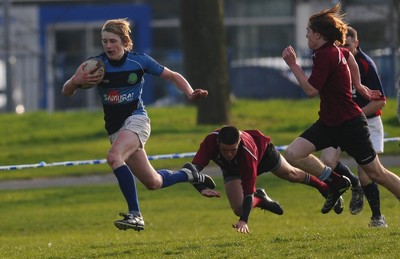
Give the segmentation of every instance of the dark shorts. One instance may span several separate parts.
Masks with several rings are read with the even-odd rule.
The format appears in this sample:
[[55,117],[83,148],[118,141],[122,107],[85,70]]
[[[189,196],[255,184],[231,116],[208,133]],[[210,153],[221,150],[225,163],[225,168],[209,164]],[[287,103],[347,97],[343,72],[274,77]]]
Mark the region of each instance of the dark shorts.
[[[271,142],[267,147],[263,156],[260,162],[259,163],[257,170],[257,175],[259,175],[263,173],[273,171],[277,169],[280,166],[281,162],[281,156],[279,151],[275,149],[274,145]],[[240,179],[240,176],[238,171],[235,172],[231,171],[226,171],[222,170],[223,174],[224,182],[225,183],[231,180]]]
[[279,151],[275,149],[274,144],[270,143],[267,148],[258,166],[257,173],[257,175],[259,175],[266,172],[272,172],[274,171],[280,166],[281,162],[281,156]]
[[370,140],[370,134],[367,121],[365,115],[361,115],[336,126],[327,126],[319,119],[299,136],[313,143],[317,151],[321,150],[328,147],[332,147],[336,148],[339,147],[349,155],[355,159],[358,164],[362,165],[370,162],[375,159],[376,155],[371,141]]

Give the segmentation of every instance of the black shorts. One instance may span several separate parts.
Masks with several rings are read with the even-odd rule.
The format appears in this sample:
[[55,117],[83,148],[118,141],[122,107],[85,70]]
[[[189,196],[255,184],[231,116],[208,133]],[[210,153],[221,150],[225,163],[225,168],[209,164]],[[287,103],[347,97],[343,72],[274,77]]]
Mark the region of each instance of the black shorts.
[[[275,149],[274,145],[271,143],[269,143],[262,158],[258,165],[257,171],[257,175],[259,175],[263,173],[273,171],[277,169],[280,166],[281,162],[281,156],[279,151]],[[222,170],[223,174],[224,182],[225,183],[232,180],[239,179],[240,179],[240,176],[238,170],[232,171],[226,171]]]
[[267,147],[263,156],[258,166],[257,171],[257,175],[259,175],[266,172],[272,172],[274,171],[280,166],[281,162],[281,156],[280,152],[276,149],[272,143],[270,143]]
[[370,135],[367,121],[365,116],[362,113],[362,115],[347,121],[337,126],[327,126],[319,119],[299,136],[313,143],[317,151],[321,150],[328,147],[332,147],[336,148],[339,147],[349,155],[355,159],[358,164],[362,165],[370,162],[375,159],[376,155],[371,141],[370,140]]

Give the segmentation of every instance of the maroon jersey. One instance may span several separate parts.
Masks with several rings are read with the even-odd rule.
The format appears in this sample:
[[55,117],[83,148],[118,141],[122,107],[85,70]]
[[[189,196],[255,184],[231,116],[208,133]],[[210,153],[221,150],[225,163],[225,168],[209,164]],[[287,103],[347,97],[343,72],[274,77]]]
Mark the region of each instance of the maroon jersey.
[[347,58],[349,57],[349,51],[344,48],[340,48],[329,42],[314,51],[312,56],[313,62],[312,72],[308,81],[311,85],[319,91],[320,99],[320,108],[319,115],[322,122],[328,126],[336,126],[341,124],[345,121],[356,117],[360,115],[362,111],[352,98],[352,91],[351,76],[347,62]]
[[225,160],[219,151],[219,148],[217,142],[217,136],[220,130],[216,130],[205,137],[192,161],[195,164],[200,167],[201,170],[208,165],[211,160],[215,162],[221,169],[224,173],[224,175],[235,176],[240,176],[242,182],[243,194],[246,195],[253,194],[256,190],[256,185],[257,169],[262,157],[264,154],[266,149],[270,142],[270,137],[266,136],[257,130],[247,130],[241,131],[240,141],[236,157],[231,161]]

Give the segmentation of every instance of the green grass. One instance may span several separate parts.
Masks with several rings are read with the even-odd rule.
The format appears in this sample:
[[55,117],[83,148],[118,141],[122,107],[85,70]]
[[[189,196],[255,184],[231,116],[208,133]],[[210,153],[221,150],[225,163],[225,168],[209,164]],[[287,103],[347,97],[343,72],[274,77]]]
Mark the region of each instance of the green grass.
[[[322,216],[320,209],[324,200],[315,189],[299,184],[293,184],[268,174],[258,178],[258,186],[266,188],[269,195],[280,202],[285,211],[283,217],[257,210],[252,211],[249,223],[251,233],[247,235],[237,233],[230,225],[238,220],[231,211],[223,190],[222,177],[216,177],[217,189],[223,193],[221,199],[201,197],[189,184],[179,184],[167,189],[148,191],[138,182],[138,188],[141,209],[146,222],[146,230],[139,233],[132,231],[119,231],[111,223],[118,218],[117,213],[126,210],[126,205],[117,184],[0,191],[0,258],[395,258],[399,255],[400,225],[399,202],[385,188],[380,188],[382,210],[389,224],[389,229],[370,229],[367,225],[371,215],[367,206],[360,215],[352,216],[347,209],[350,193],[345,194],[346,209],[342,215],[331,213]],[[109,143],[104,131],[101,112],[78,111],[74,112],[49,114],[42,112],[20,115],[0,114],[0,127],[3,134],[0,140],[0,165],[36,163],[43,160],[49,162],[105,158]],[[243,129],[257,128],[271,136],[275,145],[284,145],[289,143],[317,118],[318,104],[317,100],[281,100],[259,101],[240,100],[234,103],[232,113],[232,123]],[[192,107],[149,108],[148,109],[152,122],[152,135],[146,147],[148,155],[175,153],[195,151],[206,133],[221,125],[195,126],[196,109]],[[38,168],[13,171],[0,171],[0,180],[110,173],[107,165]],[[395,115],[395,100],[388,100],[383,119],[387,137],[400,136],[400,128]],[[179,167],[186,159],[171,159],[152,162],[155,167]],[[386,153],[399,154],[398,143],[387,143]],[[400,168],[393,168],[397,173]]]
[[[399,253],[400,227],[399,202],[385,190],[381,190],[382,211],[386,215],[389,229],[368,229],[370,213],[367,207],[357,216],[350,215],[347,208],[341,216],[331,213],[324,215],[319,212],[324,200],[316,190],[304,185],[288,183],[269,174],[258,178],[258,185],[266,188],[270,196],[278,200],[284,206],[285,214],[280,216],[258,210],[252,212],[249,223],[251,233],[247,235],[237,233],[230,225],[238,220],[230,210],[226,197],[209,199],[201,196],[188,184],[179,184],[170,188],[154,191],[145,190],[142,184],[138,185],[141,209],[146,221],[146,228],[143,232],[119,231],[111,223],[117,219],[117,212],[125,210],[126,205],[116,185],[101,185],[16,191],[0,191],[0,258],[395,258]],[[217,187],[222,192],[222,178],[216,177]],[[348,204],[350,194],[346,192],[344,201]]]
[[[0,165],[36,164],[43,160],[48,163],[55,162],[83,160],[104,159],[110,146],[104,128],[102,111],[77,111],[73,112],[58,112],[50,114],[45,112],[38,112],[21,115],[9,114],[0,114],[0,127],[2,134],[0,141]],[[318,100],[307,99],[305,100],[268,100],[264,101],[242,100],[235,101],[232,108],[232,123],[242,129],[258,129],[270,136],[275,145],[287,145],[317,118]],[[175,107],[159,108],[147,107],[152,123],[152,134],[146,146],[147,155],[194,152],[205,135],[214,129],[223,125],[196,125],[196,108],[192,106],[179,106]],[[109,172],[108,165],[99,165],[64,167],[56,167],[28,169],[7,172],[1,171],[0,180],[22,178],[53,177],[65,175],[102,174]],[[383,118],[385,130],[387,137],[395,137],[400,136],[400,128],[396,116],[396,103],[394,99],[389,99],[385,108]],[[181,166],[185,159],[170,159],[151,162],[155,167],[176,168]],[[386,143],[385,148],[385,154],[395,154],[399,152],[398,143]]]

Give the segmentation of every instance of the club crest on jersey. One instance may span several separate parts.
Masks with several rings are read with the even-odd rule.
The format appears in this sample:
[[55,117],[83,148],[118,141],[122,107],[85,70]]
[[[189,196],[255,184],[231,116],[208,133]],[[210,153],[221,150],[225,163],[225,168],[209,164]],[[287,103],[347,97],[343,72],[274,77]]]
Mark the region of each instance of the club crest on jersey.
[[138,80],[138,77],[136,73],[131,73],[130,75],[129,73],[128,81],[126,81],[130,84],[136,84]]

